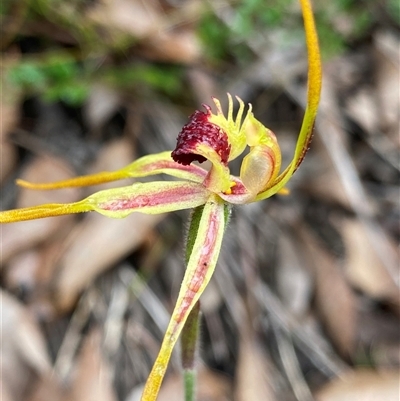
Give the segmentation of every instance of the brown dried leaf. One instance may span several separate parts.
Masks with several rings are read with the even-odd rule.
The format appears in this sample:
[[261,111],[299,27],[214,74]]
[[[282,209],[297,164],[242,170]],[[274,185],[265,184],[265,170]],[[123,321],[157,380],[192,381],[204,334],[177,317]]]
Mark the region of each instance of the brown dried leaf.
[[99,275],[141,244],[147,233],[162,219],[162,215],[146,215],[138,213],[125,219],[119,220],[107,219],[106,217],[95,214],[88,216],[78,227],[71,246],[67,249],[65,254],[59,262],[60,272],[55,284],[56,304],[62,310],[69,310],[73,305],[81,291],[85,288]]
[[36,284],[36,275],[41,263],[40,253],[35,250],[29,250],[27,251],[23,251],[19,253],[11,259],[4,273],[5,286],[9,289],[14,290],[21,290],[24,292],[33,290]]
[[330,382],[317,392],[316,397],[317,401],[388,401],[398,401],[400,396],[399,389],[400,371],[387,371],[377,372],[372,370],[360,369],[347,373],[344,377],[336,379]]
[[306,252],[311,264],[315,279],[315,293],[316,305],[321,317],[321,319],[341,355],[347,358],[351,355],[354,349],[354,344],[356,333],[357,300],[345,279],[338,262],[333,259],[331,255],[322,248],[307,229],[303,228],[301,231],[301,236],[304,242]]
[[72,218],[69,222],[72,224],[67,224],[60,228],[55,235],[43,245],[37,248],[31,250],[23,251],[11,258],[4,272],[4,280],[7,288],[15,291],[19,291],[24,295],[24,299],[29,303],[31,309],[37,316],[48,321],[52,319],[56,313],[52,300],[52,285],[56,278],[58,271],[57,261],[65,248],[65,241],[71,231],[73,223]]
[[172,29],[172,25],[178,22],[182,26],[182,17],[189,18],[194,16],[198,17],[199,9],[196,4],[202,4],[198,2],[186,2],[179,11],[180,17],[172,16],[173,20],[167,25],[164,21],[169,21],[169,17],[161,7],[155,2],[145,2],[137,0],[102,0],[89,10],[87,17],[90,21],[100,25],[112,36],[117,37],[126,34],[130,35],[141,42],[142,46],[141,49],[146,56],[164,60],[187,63],[196,60],[201,54],[200,44],[195,34],[189,28]]
[[179,29],[181,30],[165,31],[161,32],[156,36],[146,41],[146,46],[143,50],[143,55],[149,58],[159,60],[172,62],[187,63],[187,64],[192,63],[199,59],[201,55],[201,50],[200,43],[195,33],[187,29]]
[[[36,158],[29,164],[20,178],[30,182],[51,182],[71,178],[74,174],[70,166],[63,159],[47,156]],[[79,195],[80,190],[75,188],[68,188],[49,191],[40,191],[21,188],[17,203],[17,207],[27,207],[44,203],[60,203],[73,202]]]
[[399,71],[400,65],[400,43],[397,36],[388,31],[378,31],[374,39],[375,55],[377,70],[377,90],[378,100],[380,104],[380,124],[383,131],[391,134],[391,138],[398,148],[400,144],[399,133],[400,83]]
[[154,2],[148,2],[146,5],[144,2],[135,0],[102,0],[97,2],[95,6],[89,9],[87,16],[90,20],[99,24],[109,29],[116,30],[128,33],[137,38],[141,38],[152,32],[155,24],[160,24],[160,20],[161,16],[158,11],[154,6]]
[[253,336],[245,333],[245,329],[241,339],[239,350],[236,378],[235,401],[246,401],[250,400],[255,401],[272,401],[276,400],[273,389],[271,385],[272,380],[266,353],[262,353],[262,349]]
[[305,269],[304,263],[299,257],[299,251],[296,244],[290,235],[279,237],[279,266],[277,270],[277,284],[280,297],[287,308],[295,316],[301,317],[305,315],[309,307],[310,301],[312,294],[312,280],[310,272]]
[[332,160],[327,152],[325,147],[321,146],[320,139],[318,136],[313,141],[313,145],[317,150],[314,154],[313,163],[304,186],[307,191],[321,199],[331,202],[336,202],[347,209],[351,208],[351,205],[342,182]]
[[[197,381],[197,391],[196,400],[201,401],[227,401],[231,398],[229,397],[230,389],[230,383],[226,377],[216,372],[209,369],[203,368],[204,369],[199,369]],[[159,394],[158,401],[184,400],[183,393],[182,374],[172,376],[168,377]]]
[[375,94],[375,90],[368,88],[364,88],[360,90],[355,94],[347,99],[346,112],[369,134],[374,133],[378,130],[379,124],[379,117],[378,110],[376,104]]
[[374,298],[383,299],[387,299],[398,304],[398,288],[389,275],[381,260],[377,255],[375,249],[371,246],[369,237],[365,231],[364,226],[357,220],[346,219],[341,224],[341,230],[346,246],[345,274],[352,285]]
[[[134,159],[133,149],[132,144],[128,138],[125,137],[109,143],[102,149],[95,162],[90,168],[88,173],[96,173],[100,171],[112,171],[117,170],[131,163]],[[126,179],[101,185],[90,187],[90,193],[104,189],[129,185],[133,181],[129,179]]]
[[[14,169],[16,167],[17,159],[17,150],[14,145],[7,142],[0,142],[0,186],[4,181]],[[0,113],[2,113],[1,108]],[[0,126],[0,130],[2,129]]]
[[[375,219],[376,213],[372,203],[365,190],[348,149],[350,148],[344,144],[348,142],[348,136],[343,128],[345,124],[338,108],[337,102],[323,102],[327,99],[335,98],[335,77],[329,69],[325,75],[323,100],[321,104],[322,118],[316,124],[321,126],[319,132],[327,152],[334,162],[336,170],[343,185],[343,189],[349,200],[352,209],[365,226],[368,232],[368,236],[372,238],[371,245],[376,248],[383,262],[390,272],[396,272],[398,265],[398,259],[394,252],[386,233],[382,229]],[[324,119],[324,115],[329,116]]]
[[101,333],[97,330],[93,330],[86,338],[81,351],[73,374],[74,376],[70,393],[64,400],[69,401],[74,400],[78,401],[82,400],[89,401],[117,401],[114,389],[112,387],[112,381],[110,369],[102,354],[102,348]]
[[50,360],[47,352],[45,343],[39,328],[29,312],[14,298],[5,292],[0,290],[1,309],[0,330],[1,356],[0,369],[1,381],[7,384],[7,389],[12,397],[16,399],[21,399],[23,393],[30,384],[32,370],[40,375],[50,373]]
[[10,390],[8,388],[9,384],[5,382],[4,383],[1,377],[0,380],[0,400],[3,401],[16,401],[16,399],[15,398],[11,396]]
[[65,391],[61,386],[56,379],[54,375],[51,374],[44,377],[36,383],[29,396],[26,401],[72,401],[70,400],[65,400]]
[[121,95],[114,89],[104,85],[93,85],[91,89],[89,97],[85,104],[85,119],[92,131],[98,131],[117,110],[121,102]]

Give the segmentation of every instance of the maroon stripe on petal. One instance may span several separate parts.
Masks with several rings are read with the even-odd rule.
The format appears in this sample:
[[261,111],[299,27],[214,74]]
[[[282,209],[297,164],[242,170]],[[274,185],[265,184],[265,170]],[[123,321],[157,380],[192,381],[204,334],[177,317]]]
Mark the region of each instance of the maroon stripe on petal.
[[137,195],[133,194],[130,196],[122,196],[100,204],[97,206],[101,209],[108,211],[117,211],[133,209],[138,209],[146,207],[153,207],[163,205],[176,203],[177,201],[182,202],[190,200],[200,192],[205,190],[195,191],[194,192],[193,187],[183,187],[181,188],[175,188],[164,190],[159,193],[151,194],[143,194]]

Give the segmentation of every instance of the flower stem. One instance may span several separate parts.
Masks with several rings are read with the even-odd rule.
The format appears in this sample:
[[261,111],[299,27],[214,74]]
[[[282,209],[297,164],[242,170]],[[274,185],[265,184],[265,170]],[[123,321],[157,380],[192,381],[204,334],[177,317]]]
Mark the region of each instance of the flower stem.
[[[181,339],[181,361],[183,372],[185,401],[195,401],[196,372],[195,365],[196,350],[196,346],[198,339],[198,334],[200,314],[200,300],[195,305],[190,313],[186,322],[182,330]],[[190,224],[186,241],[186,251],[185,258],[187,264],[191,255],[196,237],[202,211],[204,207],[201,206],[193,210],[190,221]]]
[[196,385],[195,387],[196,381],[196,371],[193,369],[187,369],[185,370],[184,371],[184,388],[185,392],[184,399],[186,401],[195,401],[195,391]]
[[200,302],[198,301],[190,313],[181,334],[181,360],[184,378],[184,383],[185,401],[195,401],[196,377],[195,363],[200,317]]

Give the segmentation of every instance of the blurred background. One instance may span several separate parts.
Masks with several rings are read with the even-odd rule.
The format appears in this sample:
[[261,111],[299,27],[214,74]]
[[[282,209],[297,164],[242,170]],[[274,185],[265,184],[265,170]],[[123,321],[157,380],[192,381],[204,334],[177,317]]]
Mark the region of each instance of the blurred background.
[[[199,377],[198,401],[330,401],[399,400],[400,331],[399,324],[399,178],[400,8],[398,0],[313,0],[324,63],[324,79],[322,101],[310,152],[290,183],[290,194],[234,209],[214,278],[202,298],[201,344],[198,354]],[[292,0],[21,0],[1,2],[1,209],[47,203],[76,201],[106,186],[41,192],[15,187],[16,177],[36,182],[48,182],[99,171],[118,169],[143,155],[174,148],[177,135],[190,114],[216,96],[226,105],[227,91],[252,104],[255,116],[276,133],[286,164],[291,158],[305,107],[307,61],[299,2]],[[142,386],[154,362],[177,295],[184,270],[183,255],[187,211],[157,216],[134,214],[123,220],[112,220],[96,214],[46,219],[1,226],[1,401],[139,401]],[[178,352],[172,359],[159,401],[183,401]]]

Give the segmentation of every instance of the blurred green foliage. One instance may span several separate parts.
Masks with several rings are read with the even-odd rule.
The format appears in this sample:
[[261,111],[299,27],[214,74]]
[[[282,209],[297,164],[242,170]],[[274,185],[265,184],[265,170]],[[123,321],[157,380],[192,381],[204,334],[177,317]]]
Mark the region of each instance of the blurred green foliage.
[[[109,35],[106,40],[98,40],[98,32],[92,22],[85,20],[83,11],[92,4],[89,0],[21,0],[17,2],[0,2],[1,22],[8,26],[21,28],[24,21],[39,25],[44,21],[59,25],[64,33],[69,36],[74,44],[59,43],[56,38],[37,36],[41,48],[33,53],[23,55],[20,61],[9,70],[6,79],[29,93],[39,94],[49,101],[60,100],[77,106],[85,100],[93,83],[99,81],[123,90],[136,90],[143,94],[147,91],[158,91],[170,96],[177,96],[186,90],[182,82],[185,67],[166,63],[162,64],[135,58],[132,49],[136,44],[136,39],[125,35]],[[229,2],[229,9],[218,9],[218,4],[210,5],[197,21],[197,32],[204,45],[205,52],[204,57],[214,68],[236,67],[243,68],[257,57],[249,44],[253,40],[284,32],[286,43],[296,40],[302,28],[301,14],[296,0],[245,0]],[[374,23],[374,0],[333,0],[329,2],[315,2],[316,17],[324,59],[337,55],[346,50],[349,43],[362,37]],[[400,15],[399,0],[389,0],[385,6],[391,15]],[[24,39],[25,30],[14,34],[16,42]],[[226,12],[228,17],[222,20],[220,14]]]
[[239,3],[234,16],[232,28],[233,33],[244,37],[248,37],[253,33],[259,29],[263,30],[275,27],[279,24],[282,23],[285,17],[288,13],[290,3],[292,3],[292,0],[272,0],[268,1],[262,0],[248,0]]
[[220,63],[232,57],[240,64],[244,64],[251,60],[252,54],[246,43],[246,40],[251,40],[251,36],[256,32],[268,31],[268,29],[273,29],[280,24],[288,13],[288,7],[293,0],[271,0],[266,2],[265,0],[248,0],[237,3],[231,18],[229,25],[222,22],[220,18],[211,10],[203,15],[200,21],[198,29],[199,35],[205,45],[206,55],[213,63]]
[[60,100],[72,105],[79,105],[87,98],[91,84],[101,82],[123,91],[141,89],[145,86],[173,96],[182,88],[181,83],[182,68],[176,66],[149,64],[138,64],[121,67],[107,67],[100,69],[90,69],[82,63],[77,61],[65,52],[53,54],[51,53],[41,60],[25,59],[10,69],[7,78],[12,84],[23,87],[26,93],[35,94],[41,94],[45,100],[52,101]]
[[320,38],[322,55],[326,59],[336,56],[345,51],[348,45],[358,39],[365,35],[373,23],[373,16],[369,7],[370,0],[361,1],[353,0],[336,0],[328,3],[317,10],[316,21]]
[[395,22],[399,25],[400,25],[400,1],[396,0],[387,0],[388,2],[387,6],[390,14]]
[[82,77],[81,70],[75,60],[66,54],[50,54],[42,60],[24,60],[19,63],[10,69],[7,77],[12,84],[21,86],[27,93],[35,93],[42,94],[45,100],[52,101],[56,101],[60,100],[72,105],[79,105],[85,100],[89,92],[89,86],[87,81]]
[[[297,0],[247,0],[234,3],[232,15],[228,17],[229,23],[225,23],[211,10],[202,17],[199,26],[199,34],[205,45],[207,54],[212,62],[222,62],[230,57],[238,58],[240,62],[249,60],[249,53],[246,42],[260,32],[268,34],[284,30],[288,41],[295,40],[302,28],[302,22],[300,12],[297,6]],[[373,15],[371,11],[371,0],[333,0],[329,2],[315,4],[316,20],[320,37],[322,54],[325,59],[338,55],[346,49],[348,43],[362,36],[373,24]],[[400,4],[397,0],[388,0],[393,3]]]

